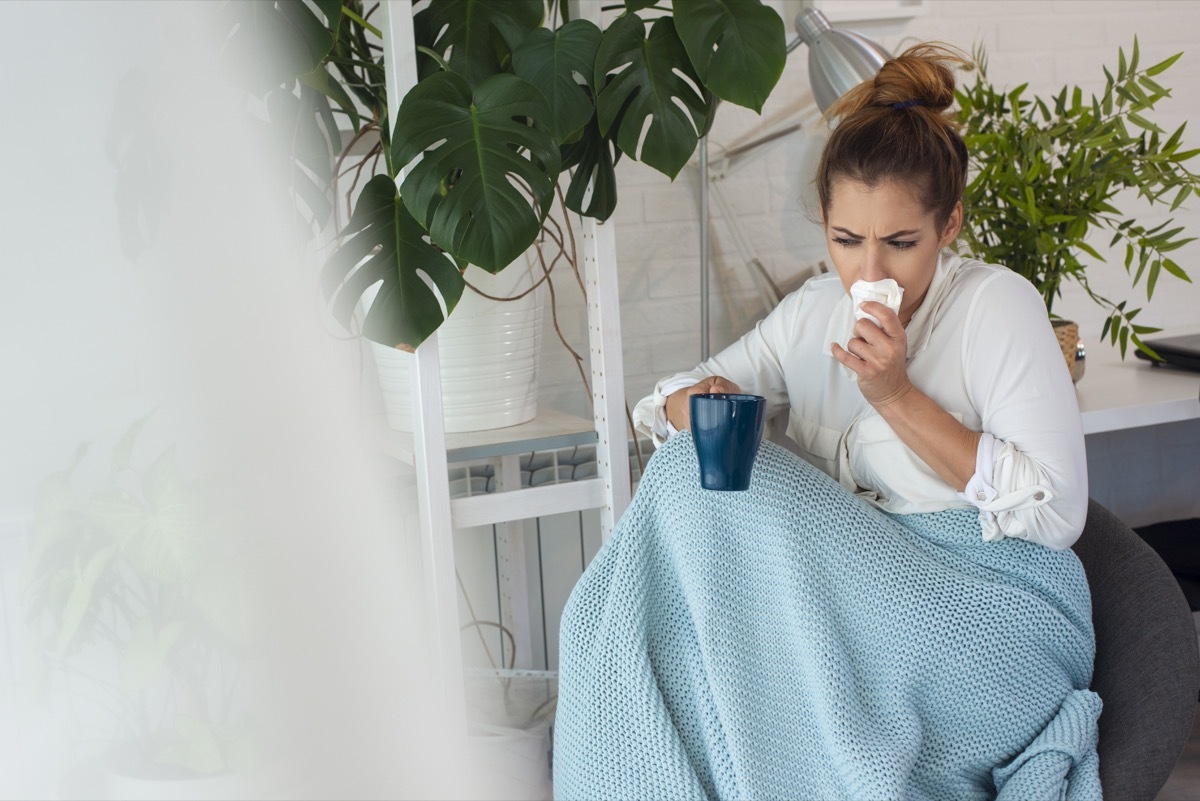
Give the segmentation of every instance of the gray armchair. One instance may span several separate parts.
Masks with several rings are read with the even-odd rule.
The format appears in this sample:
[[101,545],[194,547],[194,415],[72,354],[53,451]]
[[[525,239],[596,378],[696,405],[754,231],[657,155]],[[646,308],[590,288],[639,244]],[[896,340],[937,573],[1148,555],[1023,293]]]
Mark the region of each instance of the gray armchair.
[[1189,736],[1200,691],[1200,660],[1191,612],[1173,575],[1158,555],[1115,515],[1091,500],[1084,532],[1074,548],[1085,569],[1092,594],[1097,650],[1092,688],[1102,697],[1104,708],[1099,723],[1099,755],[1101,779],[1105,797],[1125,801],[1151,801],[1165,783]]

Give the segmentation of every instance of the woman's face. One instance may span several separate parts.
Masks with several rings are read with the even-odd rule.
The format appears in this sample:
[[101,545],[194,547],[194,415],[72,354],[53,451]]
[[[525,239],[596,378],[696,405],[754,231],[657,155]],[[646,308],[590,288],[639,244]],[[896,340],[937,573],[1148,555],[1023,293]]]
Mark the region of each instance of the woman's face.
[[886,181],[873,188],[852,179],[836,179],[832,185],[824,226],[830,254],[846,292],[857,279],[869,282],[892,278],[905,290],[898,318],[906,325],[925,297],[935,271],[939,250],[955,239],[962,222],[962,207],[959,203],[940,232],[933,215],[925,211],[915,192],[902,182]]

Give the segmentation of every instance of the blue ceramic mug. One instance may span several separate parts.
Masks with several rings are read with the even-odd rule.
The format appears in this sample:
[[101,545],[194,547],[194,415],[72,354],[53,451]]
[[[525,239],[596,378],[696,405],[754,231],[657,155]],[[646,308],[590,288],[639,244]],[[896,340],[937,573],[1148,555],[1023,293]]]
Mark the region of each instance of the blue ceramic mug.
[[714,393],[692,394],[689,399],[691,430],[700,465],[701,485],[704,489],[726,491],[739,491],[749,489],[752,469],[762,435],[765,416],[765,398],[758,395]]

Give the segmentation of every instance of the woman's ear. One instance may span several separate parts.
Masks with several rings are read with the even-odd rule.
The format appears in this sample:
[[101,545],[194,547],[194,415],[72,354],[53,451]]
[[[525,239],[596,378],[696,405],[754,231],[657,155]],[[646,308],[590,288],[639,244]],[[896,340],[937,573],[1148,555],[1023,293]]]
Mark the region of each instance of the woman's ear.
[[960,232],[963,221],[963,203],[957,202],[948,219],[939,242],[939,247],[945,247],[955,240]]

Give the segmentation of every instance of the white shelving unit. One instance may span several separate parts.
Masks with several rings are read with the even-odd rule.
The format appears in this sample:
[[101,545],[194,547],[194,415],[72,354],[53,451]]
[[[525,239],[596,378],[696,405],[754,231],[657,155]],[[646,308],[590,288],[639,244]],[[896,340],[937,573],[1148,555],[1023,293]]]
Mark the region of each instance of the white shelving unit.
[[[578,245],[587,291],[593,415],[592,422],[545,410],[531,423],[494,431],[447,435],[443,424],[437,334],[418,347],[412,358],[413,433],[389,432],[382,436],[384,450],[415,466],[420,509],[425,588],[430,636],[446,713],[466,737],[466,718],[452,533],[455,528],[495,524],[507,527],[503,535],[513,548],[521,541],[516,521],[560,512],[600,509],[602,537],[607,538],[630,499],[615,243],[612,223],[603,226],[588,218],[581,220]],[[597,478],[521,489],[518,463],[521,453],[583,443],[596,444]],[[384,43],[389,97],[401,97],[417,82],[411,0],[384,2]],[[500,460],[499,492],[451,500],[449,486],[448,463],[496,456]],[[598,3],[576,4],[576,15],[600,20]],[[389,124],[394,126],[397,103],[391,103]]]

